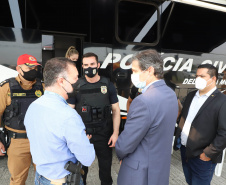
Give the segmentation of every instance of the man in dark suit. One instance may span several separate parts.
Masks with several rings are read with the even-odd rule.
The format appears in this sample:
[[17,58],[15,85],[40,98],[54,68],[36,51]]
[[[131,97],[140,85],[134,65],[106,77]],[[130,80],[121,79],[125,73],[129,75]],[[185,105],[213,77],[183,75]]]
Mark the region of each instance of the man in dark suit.
[[139,53],[132,58],[132,69],[133,73],[131,77],[133,84],[138,88],[143,89],[141,94],[134,99],[131,104],[123,132],[119,136],[115,147],[117,156],[122,162],[118,177],[118,185],[165,185],[169,184],[169,176],[171,155],[172,141],[178,110],[178,105],[176,95],[173,90],[166,85],[163,79],[163,61],[157,52],[153,50],[147,50]]
[[218,75],[218,71],[213,65],[207,64],[203,64],[198,67],[196,75],[196,80],[195,85],[198,90],[188,94],[184,103],[178,128],[176,132],[176,136],[174,146],[175,151],[180,148],[183,169],[187,183],[190,185],[209,185],[211,181],[217,163],[220,163],[222,159],[222,153],[226,145],[226,96],[216,89],[216,83]]

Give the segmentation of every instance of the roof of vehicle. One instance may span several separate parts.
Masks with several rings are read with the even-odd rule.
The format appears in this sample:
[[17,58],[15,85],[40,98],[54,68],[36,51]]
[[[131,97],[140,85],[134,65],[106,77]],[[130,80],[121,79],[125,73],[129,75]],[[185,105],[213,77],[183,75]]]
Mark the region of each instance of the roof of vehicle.
[[171,0],[171,1],[187,4],[201,7],[210,9],[219,11],[226,12],[226,0]]
[[204,1],[216,4],[226,5],[226,0],[201,0]]

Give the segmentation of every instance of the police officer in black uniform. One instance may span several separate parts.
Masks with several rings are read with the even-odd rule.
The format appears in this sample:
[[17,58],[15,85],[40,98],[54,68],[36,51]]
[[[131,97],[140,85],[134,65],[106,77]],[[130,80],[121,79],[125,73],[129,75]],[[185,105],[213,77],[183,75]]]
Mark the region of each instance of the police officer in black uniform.
[[[80,89],[78,93],[75,98],[71,98],[67,101],[72,107],[76,109],[81,116],[86,127],[86,133],[92,136],[90,142],[94,144],[95,151],[98,159],[99,167],[99,177],[101,181],[101,185],[111,185],[112,183],[111,171],[112,157],[112,147],[114,147],[116,142],[118,138],[120,122],[120,110],[116,90],[113,84],[107,78],[98,75],[98,68],[100,67],[100,63],[98,63],[98,56],[93,53],[87,53],[83,55],[82,60],[84,73],[83,77],[79,79]],[[83,177],[84,184],[86,184],[86,179],[88,171],[88,167],[84,167],[85,174]]]

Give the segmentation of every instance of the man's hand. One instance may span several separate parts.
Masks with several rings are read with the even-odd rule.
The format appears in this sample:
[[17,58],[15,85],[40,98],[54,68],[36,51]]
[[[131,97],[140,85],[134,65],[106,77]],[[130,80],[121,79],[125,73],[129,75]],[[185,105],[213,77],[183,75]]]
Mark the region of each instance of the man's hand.
[[[88,134],[86,135],[89,140],[93,137],[92,136],[91,134]],[[85,132],[86,134],[86,129]]]
[[122,160],[120,160],[120,166],[122,164]]
[[0,142],[0,156],[4,156],[6,154],[1,152],[3,151],[4,152],[5,152],[5,148],[3,144]]
[[201,154],[200,155],[200,159],[203,161],[210,161],[212,159],[208,157],[207,157],[204,152]]
[[90,140],[92,137],[92,135],[88,134],[87,133],[87,138]]
[[[108,145],[110,145],[109,147],[115,147],[116,142],[118,138],[118,134],[117,133],[113,133],[108,142]],[[111,145],[110,144],[111,142]]]

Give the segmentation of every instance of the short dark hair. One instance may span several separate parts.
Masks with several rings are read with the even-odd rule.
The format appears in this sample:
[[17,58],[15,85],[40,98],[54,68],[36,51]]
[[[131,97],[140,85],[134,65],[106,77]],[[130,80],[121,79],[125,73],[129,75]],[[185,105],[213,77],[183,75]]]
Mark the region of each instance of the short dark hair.
[[132,57],[131,61],[137,60],[139,62],[139,66],[142,71],[146,70],[150,67],[152,66],[154,69],[154,74],[158,79],[162,79],[163,77],[163,61],[161,57],[156,50],[154,50],[150,49],[150,50],[141,51],[136,54]]
[[91,52],[87,53],[82,56],[82,62],[84,58],[92,57],[96,57],[95,58],[98,64],[98,56],[95,54]]
[[57,58],[53,58],[47,61],[44,68],[43,75],[44,79],[45,87],[47,87],[51,86],[55,84],[57,80],[57,77],[61,76],[65,78],[67,78],[68,66],[71,65],[75,66],[75,63],[73,62],[69,59],[62,57],[55,57]]
[[200,68],[207,68],[208,69],[207,73],[209,74],[211,78],[214,76],[215,76],[217,81],[218,77],[218,71],[216,67],[211,64],[202,64],[198,66],[198,70]]

